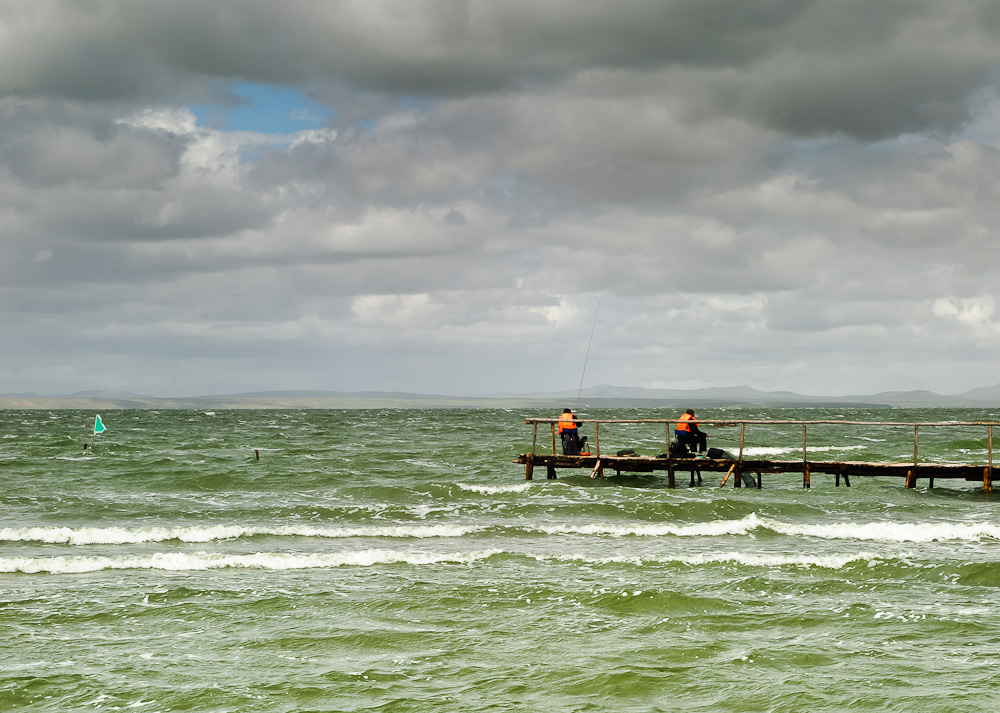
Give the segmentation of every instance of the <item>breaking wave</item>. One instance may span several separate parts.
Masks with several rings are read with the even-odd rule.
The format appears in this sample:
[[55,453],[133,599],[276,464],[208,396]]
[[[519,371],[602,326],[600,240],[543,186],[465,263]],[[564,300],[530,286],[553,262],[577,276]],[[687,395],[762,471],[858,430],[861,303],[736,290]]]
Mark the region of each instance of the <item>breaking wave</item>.
[[176,571],[231,569],[286,570],[393,564],[428,565],[439,564],[467,564],[490,557],[500,552],[495,550],[461,553],[420,553],[385,550],[364,550],[334,553],[310,554],[259,553],[249,554],[226,554],[205,552],[189,553],[156,553],[148,555],[50,557],[46,558],[12,557],[0,558],[0,572],[34,574],[75,574],[107,570],[153,570]]
[[365,527],[329,528],[296,525],[292,526],[262,527],[217,525],[213,526],[127,528],[119,527],[100,528],[88,527],[77,528],[54,527],[0,528],[0,542],[40,542],[54,544],[87,545],[94,544],[130,544],[171,541],[192,542],[206,542],[265,536],[328,538],[374,537],[393,538],[421,538],[460,537],[476,531],[481,528],[453,525],[409,525]]

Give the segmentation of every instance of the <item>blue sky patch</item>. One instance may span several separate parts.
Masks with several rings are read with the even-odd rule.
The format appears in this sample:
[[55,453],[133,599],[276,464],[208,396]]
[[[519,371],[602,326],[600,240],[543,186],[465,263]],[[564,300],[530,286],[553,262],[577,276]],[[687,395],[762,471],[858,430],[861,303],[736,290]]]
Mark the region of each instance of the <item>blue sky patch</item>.
[[231,91],[245,102],[228,108],[220,104],[201,105],[189,107],[198,119],[198,124],[228,131],[251,131],[270,134],[288,134],[320,127],[333,112],[327,107],[307,97],[300,89],[245,82],[241,82],[231,86]]

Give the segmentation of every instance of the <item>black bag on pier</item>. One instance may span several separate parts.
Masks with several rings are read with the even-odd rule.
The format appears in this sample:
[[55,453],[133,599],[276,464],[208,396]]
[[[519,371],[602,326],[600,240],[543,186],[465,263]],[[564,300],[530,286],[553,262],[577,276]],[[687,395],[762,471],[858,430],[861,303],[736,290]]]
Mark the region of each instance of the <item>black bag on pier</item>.
[[671,458],[687,458],[692,456],[684,444],[677,442],[671,442],[669,452]]

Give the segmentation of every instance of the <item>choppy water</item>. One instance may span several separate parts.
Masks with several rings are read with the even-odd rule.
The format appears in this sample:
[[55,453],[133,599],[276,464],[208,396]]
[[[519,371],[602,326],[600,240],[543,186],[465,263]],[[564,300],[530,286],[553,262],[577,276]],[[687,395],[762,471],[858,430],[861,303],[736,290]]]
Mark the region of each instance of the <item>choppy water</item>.
[[[664,476],[641,475],[591,481],[586,470],[528,482],[512,459],[532,442],[523,417],[556,415],[524,411],[375,410],[369,411],[122,411],[101,413],[107,430],[88,451],[93,412],[4,411],[0,447],[0,707],[2,711],[628,711],[994,711],[1000,702],[1000,493],[985,494],[980,483],[937,481],[937,488],[906,490],[898,478],[852,479],[852,488],[834,488],[832,477],[814,476],[807,491],[797,475],[766,477],[763,490],[719,488],[715,473],[700,487],[667,489]],[[901,460],[912,458],[913,430],[816,428],[809,443],[824,459]],[[705,411],[700,418],[843,418],[855,420],[999,420],[991,411],[897,410]],[[986,462],[986,433],[971,428],[920,432],[922,458]],[[663,435],[651,427],[601,428],[602,450],[629,446],[646,455],[661,452]],[[776,428],[748,433],[749,448],[772,455],[801,453],[801,431]],[[671,412],[593,411],[589,417],[671,417]]]

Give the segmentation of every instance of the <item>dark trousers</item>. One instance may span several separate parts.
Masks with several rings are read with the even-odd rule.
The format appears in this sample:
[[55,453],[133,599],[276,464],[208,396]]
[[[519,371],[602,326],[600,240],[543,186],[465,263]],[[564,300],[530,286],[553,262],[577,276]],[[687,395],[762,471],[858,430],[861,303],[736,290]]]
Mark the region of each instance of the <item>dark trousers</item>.
[[561,433],[562,450],[564,455],[579,455],[581,451],[581,441],[579,437],[577,429],[565,430]]
[[707,434],[700,431],[681,431],[679,430],[675,432],[678,442],[685,446],[692,452],[705,452],[707,448]]

